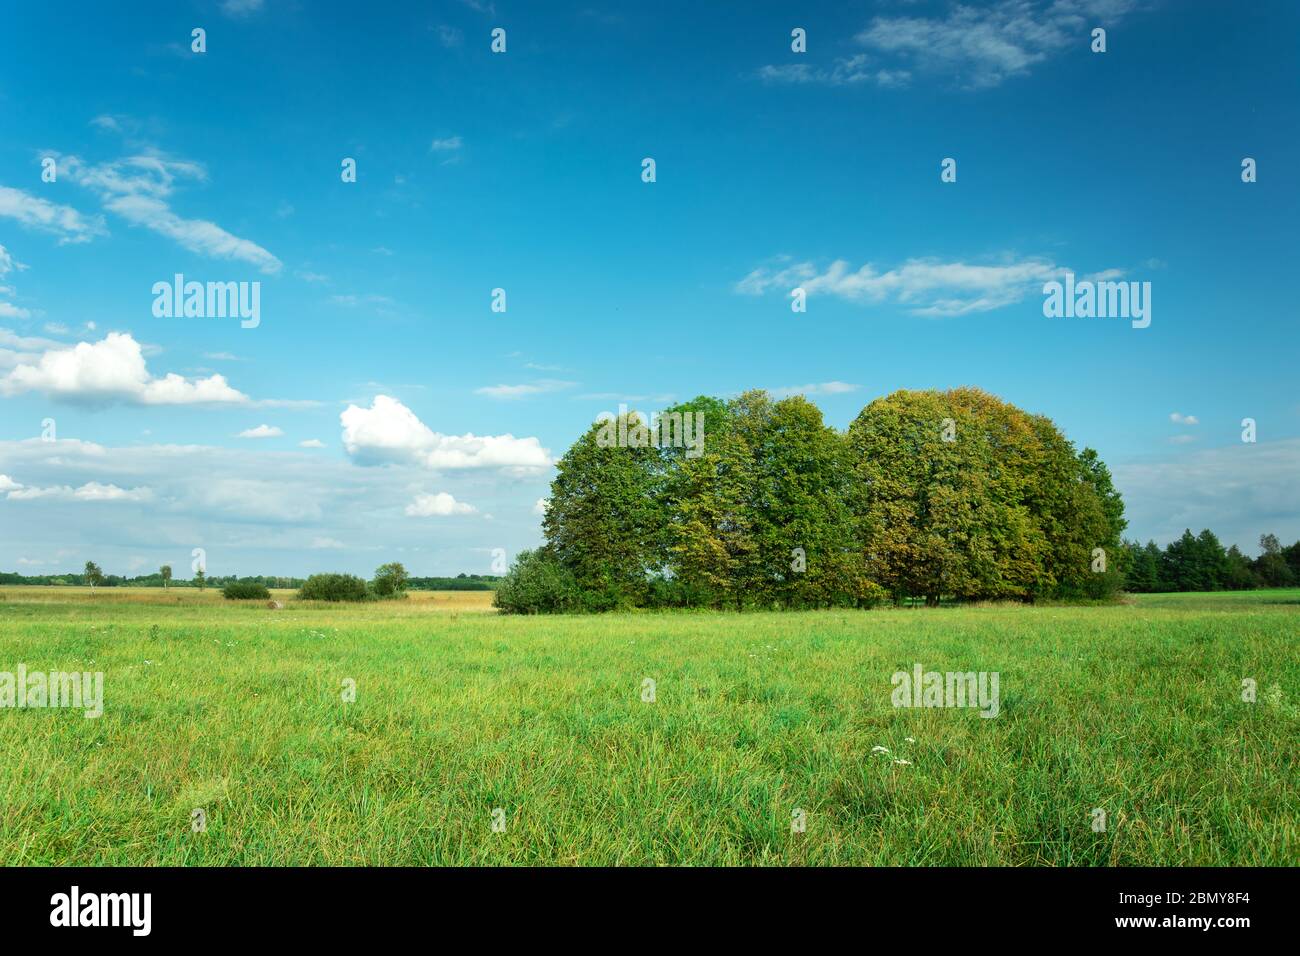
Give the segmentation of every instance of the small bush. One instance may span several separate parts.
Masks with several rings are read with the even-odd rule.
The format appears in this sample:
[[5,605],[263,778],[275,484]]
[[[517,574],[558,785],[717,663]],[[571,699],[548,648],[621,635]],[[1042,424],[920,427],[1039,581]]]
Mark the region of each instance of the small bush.
[[365,601],[369,596],[366,582],[362,579],[350,574],[326,573],[310,576],[299,590],[298,597],[304,600],[335,601]]
[[506,613],[530,614],[575,612],[586,609],[583,595],[571,571],[543,549],[520,552],[513,567],[501,580],[495,593],[493,604]]
[[253,582],[229,582],[222,589],[223,598],[234,600],[253,599],[265,600],[270,598],[270,592],[264,585]]

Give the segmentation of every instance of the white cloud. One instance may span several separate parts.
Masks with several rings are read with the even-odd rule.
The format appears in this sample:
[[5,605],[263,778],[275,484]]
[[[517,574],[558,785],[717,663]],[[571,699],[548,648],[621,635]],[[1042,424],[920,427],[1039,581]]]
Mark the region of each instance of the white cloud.
[[987,6],[956,4],[939,17],[877,17],[854,39],[879,54],[895,55],[907,64],[952,76],[970,88],[994,87],[1010,77],[1024,75],[1052,54],[1074,47],[1086,51],[1092,26],[1113,27],[1134,5],[1133,0],[1002,0]]
[[420,517],[445,516],[475,513],[477,509],[471,505],[456,501],[451,494],[444,492],[433,494],[419,494],[405,509],[405,515]]
[[908,70],[891,70],[872,66],[871,58],[865,54],[836,58],[828,68],[802,63],[763,66],[757,72],[758,78],[770,84],[847,86],[869,84],[884,88],[902,87],[910,81],[911,75]]
[[27,309],[15,306],[8,302],[0,301],[0,318],[8,318],[25,319],[30,318],[31,314]]
[[851,393],[858,390],[863,386],[837,381],[823,382],[798,386],[787,386],[770,389],[769,393],[774,397],[781,398],[797,395],[825,395]]
[[303,448],[322,448],[326,447],[324,443],[317,439],[308,439],[299,443],[299,446]]
[[498,399],[509,400],[518,399],[534,395],[550,393],[575,387],[578,383],[558,380],[547,379],[524,384],[512,385],[503,384],[478,388],[474,393]]
[[279,427],[262,424],[255,427],[243,430],[236,437],[243,438],[256,439],[280,437],[285,433]]
[[986,265],[918,258],[882,272],[869,262],[854,270],[846,260],[836,260],[822,271],[809,262],[795,263],[776,270],[763,267],[754,270],[734,286],[738,294],[759,295],[774,291],[787,295],[798,286],[809,295],[828,294],[856,303],[892,302],[909,309],[912,314],[924,316],[948,316],[987,311],[1018,302],[1031,293],[1040,293],[1043,282],[1062,277],[1067,270],[1045,260],[1034,258]]
[[250,402],[248,397],[232,388],[221,374],[191,380],[171,372],[158,379],[147,371],[143,350],[130,334],[112,332],[99,342],[50,347],[36,357],[25,357],[0,379],[0,395],[13,395],[31,391],[40,392],[51,398],[93,404],[110,403],[116,401],[147,405],[222,404]]
[[1166,543],[1190,528],[1195,533],[1208,526],[1227,545],[1234,543],[1251,554],[1261,533],[1275,533],[1286,542],[1300,538],[1300,483],[1295,480],[1300,471],[1300,438],[1270,442],[1240,443],[1195,451],[1183,449],[1166,459],[1162,458],[1111,466],[1116,486],[1123,495],[1131,532]]
[[233,18],[246,17],[261,11],[263,7],[263,0],[222,0],[221,9],[224,14]]
[[147,152],[108,163],[89,165],[74,156],[60,158],[60,167],[71,180],[97,193],[104,207],[135,225],[141,226],[171,239],[192,252],[214,258],[246,262],[269,274],[279,273],[283,265],[273,254],[250,240],[237,237],[210,221],[184,218],[172,211],[168,202],[178,179],[204,181],[207,177],[206,169],[198,163],[170,158],[155,152]]
[[532,514],[540,516],[545,516],[549,506],[549,499],[545,498],[538,498],[535,503],[532,509]]
[[396,399],[385,395],[376,395],[369,409],[351,405],[341,414],[342,438],[347,453],[358,463],[364,465],[398,463],[419,464],[427,468],[448,470],[484,468],[512,469],[524,473],[551,465],[549,454],[535,437],[517,438],[509,434],[499,436],[445,435],[432,431],[408,408]]
[[0,474],[0,493],[21,489],[23,485],[15,481],[5,474]]
[[452,152],[460,150],[463,144],[462,137],[458,135],[455,135],[450,137],[433,140],[430,145],[430,152]]
[[1178,412],[1172,412],[1169,417],[1171,422],[1178,424],[1192,426],[1199,425],[1199,419],[1195,416],[1185,416]]
[[72,207],[55,204],[17,189],[0,186],[0,217],[9,217],[28,227],[59,236],[59,244],[88,242],[96,236],[107,234],[101,217],[86,217]]
[[20,488],[8,491],[7,500],[24,500],[50,498],[80,501],[125,501],[138,502],[150,500],[153,496],[152,489],[145,487],[125,489],[112,484],[103,484],[93,481],[76,488],[65,486]]

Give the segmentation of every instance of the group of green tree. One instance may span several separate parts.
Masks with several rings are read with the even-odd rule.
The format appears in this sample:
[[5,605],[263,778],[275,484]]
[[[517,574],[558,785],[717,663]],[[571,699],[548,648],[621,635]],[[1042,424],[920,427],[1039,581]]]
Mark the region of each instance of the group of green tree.
[[1300,584],[1300,540],[1284,548],[1275,534],[1262,534],[1259,543],[1261,554],[1253,559],[1243,554],[1235,544],[1225,549],[1215,534],[1207,529],[1194,536],[1188,528],[1181,537],[1161,549],[1152,540],[1144,546],[1135,541],[1125,541],[1125,590],[1136,593],[1187,591],[1210,591],[1286,587]]
[[[824,424],[819,408],[799,395],[777,401],[760,389],[729,400],[703,396],[669,409],[663,418],[690,412],[704,427],[702,450],[662,442],[609,442],[610,423],[596,422],[560,459],[544,521],[545,545],[521,555],[497,588],[496,605],[512,612],[597,611],[628,607],[798,608],[872,606],[881,602],[1002,599],[1103,599],[1122,589],[1124,508],[1107,468],[1092,449],[1076,450],[1047,417],[1027,413],[976,388],[898,392],[869,403],[844,432]],[[630,411],[616,433],[631,435],[646,419]]]

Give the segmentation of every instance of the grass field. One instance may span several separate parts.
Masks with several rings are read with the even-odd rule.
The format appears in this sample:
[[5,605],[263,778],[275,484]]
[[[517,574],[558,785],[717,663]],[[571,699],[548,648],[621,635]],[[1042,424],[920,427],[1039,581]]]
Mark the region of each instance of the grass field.
[[[420,594],[407,601],[349,606],[225,602],[214,592],[0,587],[0,669],[104,671],[104,716],[94,720],[68,709],[0,709],[0,857],[6,864],[436,864],[1294,865],[1300,861],[1300,650],[1300,591],[1148,596],[1110,607],[989,607],[732,615],[700,613],[524,618],[496,616],[484,591]],[[890,675],[917,663],[927,670],[999,672],[1000,714],[984,720],[976,710],[894,708]],[[1257,680],[1258,702],[1242,702],[1241,684]],[[190,828],[194,808],[206,811],[206,833]],[[1106,810],[1106,832],[1092,830],[1093,808]],[[355,703],[341,700],[344,680],[356,681]],[[654,702],[642,702],[643,679],[656,681]],[[796,807],[805,813],[806,832],[791,832]],[[491,829],[495,808],[504,810],[505,833]]]

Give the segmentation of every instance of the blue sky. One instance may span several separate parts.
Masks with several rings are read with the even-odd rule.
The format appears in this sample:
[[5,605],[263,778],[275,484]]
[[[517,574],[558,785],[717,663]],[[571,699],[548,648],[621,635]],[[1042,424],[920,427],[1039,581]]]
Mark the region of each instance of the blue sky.
[[[395,558],[419,574],[489,571],[493,548],[512,554],[541,540],[539,510],[557,457],[599,412],[758,387],[808,394],[840,428],[873,398],[898,389],[977,385],[1054,421],[1109,462],[1129,505],[1130,535],[1161,540],[1207,525],[1253,554],[1260,532],[1300,538],[1300,404],[1293,384],[1298,338],[1295,303],[1300,12],[1288,2],[1234,10],[1203,3],[1019,0],[967,6],[924,2],[801,4],[326,3],[191,0],[179,3],[24,5],[5,14],[0,60],[0,568],[36,574],[76,568],[92,557],[113,573],[138,573],[169,561],[186,577],[192,548],[205,548],[210,573],[364,572]],[[1042,283],[1064,272],[1151,283],[1151,326],[1135,330],[1127,319],[1044,317]],[[178,273],[198,282],[260,282],[260,324],[246,329],[234,318],[154,316],[152,286]],[[807,312],[791,312],[789,288],[808,288]],[[1257,420],[1258,442],[1240,441],[1244,417]],[[1089,50],[1095,26],[1107,29],[1105,54]],[[940,162],[957,160],[957,182],[940,182]],[[1257,160],[1258,181],[1242,183],[1242,158]],[[807,30],[807,53],[791,51],[793,28]],[[357,182],[341,181],[343,158],[356,159]],[[506,30],[506,52],[490,51],[492,29]],[[492,289],[506,289],[506,312],[491,311]],[[206,53],[191,51],[193,28],[206,30]],[[642,158],[655,158],[656,182],[642,182]],[[56,181],[42,181],[44,158],[55,159]]]

